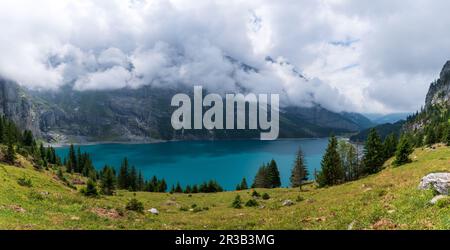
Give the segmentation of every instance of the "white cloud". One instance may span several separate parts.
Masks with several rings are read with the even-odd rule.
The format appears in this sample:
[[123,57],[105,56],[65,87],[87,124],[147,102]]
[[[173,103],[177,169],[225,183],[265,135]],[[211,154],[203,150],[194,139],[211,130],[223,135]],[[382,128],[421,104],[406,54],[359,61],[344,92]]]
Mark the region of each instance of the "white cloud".
[[[67,83],[74,83],[77,90],[100,89],[136,88],[145,84],[163,86],[177,84],[193,85],[202,84],[214,91],[224,92],[242,88],[257,92],[277,92],[283,95],[282,101],[286,104],[307,105],[318,103],[330,109],[364,112],[412,111],[420,107],[423,102],[429,82],[438,76],[439,70],[450,54],[450,18],[446,13],[450,6],[449,1],[437,0],[431,4],[424,0],[399,1],[325,0],[316,1],[298,0],[275,1],[265,0],[244,1],[122,0],[72,0],[50,1],[15,0],[0,2],[0,75],[14,80],[27,87],[37,89],[56,89]],[[246,71],[237,67],[223,56],[230,56],[239,61],[258,68],[258,72]],[[265,61],[266,55],[276,58],[282,65]],[[307,76],[308,82],[295,75],[293,68]]]

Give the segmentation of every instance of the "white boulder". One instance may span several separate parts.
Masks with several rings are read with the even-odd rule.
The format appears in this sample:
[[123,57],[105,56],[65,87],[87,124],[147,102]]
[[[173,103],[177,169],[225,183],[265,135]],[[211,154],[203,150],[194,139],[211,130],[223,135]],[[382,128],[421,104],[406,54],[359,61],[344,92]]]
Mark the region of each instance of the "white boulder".
[[282,206],[290,206],[294,205],[294,202],[290,200],[285,200],[282,202]]
[[432,188],[442,195],[447,195],[449,194],[450,184],[450,173],[432,173],[422,178],[422,179],[419,185],[419,189],[423,190],[426,189],[430,189]]
[[156,208],[152,208],[147,211],[153,214],[158,215],[159,213],[159,212]]

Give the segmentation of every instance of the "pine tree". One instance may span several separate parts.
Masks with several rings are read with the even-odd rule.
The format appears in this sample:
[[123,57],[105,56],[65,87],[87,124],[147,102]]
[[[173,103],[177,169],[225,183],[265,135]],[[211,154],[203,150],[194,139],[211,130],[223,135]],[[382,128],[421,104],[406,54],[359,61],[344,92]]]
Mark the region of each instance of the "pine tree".
[[88,177],[93,175],[94,172],[95,174],[95,169],[92,163],[92,161],[89,154],[87,153],[83,153],[82,155],[80,151],[80,155],[77,157],[78,165],[77,172],[82,174],[83,176]]
[[373,128],[370,132],[366,141],[364,149],[364,174],[373,174],[379,172],[385,160],[384,151],[382,143],[377,131]]
[[128,167],[129,169],[128,159],[126,158],[124,158],[121,164],[120,171],[119,169],[118,183],[118,187],[121,189],[128,189],[129,187],[129,172]]
[[238,194],[233,201],[231,206],[234,208],[238,209],[242,208],[242,201],[240,196]]
[[342,169],[341,160],[337,151],[337,145],[338,143],[336,138],[333,134],[329,140],[329,144],[328,145],[325,153],[321,162],[321,167],[322,169],[318,175],[317,181],[320,187],[336,185],[342,183],[345,177],[343,167]]
[[41,157],[42,161],[46,162],[47,160],[47,152],[42,143],[41,142],[39,150],[40,154],[40,159]]
[[29,130],[25,130],[23,133],[23,142],[22,142],[24,146],[31,147],[33,145],[34,141],[34,139],[31,131]]
[[206,182],[202,182],[204,183],[200,184],[198,192],[199,191],[201,193],[207,193],[208,191],[208,183]]
[[240,190],[246,190],[248,189],[248,185],[245,177],[244,177],[241,182],[240,185]]
[[391,133],[391,134],[387,136],[384,142],[383,149],[384,147],[384,156],[385,160],[389,159],[390,157],[394,156],[395,153],[397,148],[397,144],[398,142],[396,137],[394,133]]
[[167,184],[164,178],[160,181],[159,180],[158,187],[158,192],[165,193],[167,189]]
[[14,164],[15,160],[16,160],[16,156],[14,146],[12,142],[8,140],[7,151],[5,158],[6,162],[11,163],[9,164]]
[[220,183],[216,183],[218,182],[214,180],[210,180],[207,185],[207,187],[206,192],[209,193],[222,192],[223,190],[223,188],[218,184]]
[[270,184],[270,188],[277,188],[281,186],[281,182],[280,175],[277,165],[277,163],[272,159],[268,167],[268,175],[267,177]]
[[297,152],[290,178],[291,186],[295,188],[298,187],[302,188],[301,187],[304,181],[308,180],[308,172],[306,167],[305,164],[304,156],[301,147]]
[[93,179],[89,178],[85,188],[82,191],[82,193],[86,196],[93,197],[98,196],[98,192],[96,183]]
[[413,148],[410,143],[407,137],[406,136],[402,136],[398,145],[397,150],[395,156],[394,165],[396,166],[400,166],[407,163],[411,162],[410,158],[409,160],[409,155],[413,152]]
[[67,163],[67,172],[75,172],[75,171],[77,168],[77,160],[74,147],[72,143],[69,148],[69,153]]
[[444,134],[443,132],[442,142],[446,144],[448,146],[450,146],[450,125],[447,123],[445,127]]
[[255,176],[252,186],[252,188],[268,188],[270,187],[270,183],[268,183],[267,172],[268,174],[268,166],[265,164],[263,164],[258,170],[258,171]]
[[128,189],[132,191],[137,191],[138,189],[138,177],[137,172],[135,166],[132,166],[131,169],[129,176],[129,185]]
[[426,133],[426,135],[425,144],[428,146],[432,146],[435,142],[436,144],[436,139],[435,132],[433,128],[429,127]]
[[75,166],[74,171],[77,173],[82,173],[85,166],[85,162],[86,158],[82,156],[80,147],[77,147],[77,154],[76,152],[77,164]]
[[115,177],[113,169],[107,166],[105,166],[102,171],[101,174],[101,190],[103,194],[108,195],[113,195],[114,191],[116,187],[116,177]]
[[192,193],[198,193],[199,192],[198,187],[197,185],[193,185],[192,189]]
[[182,193],[183,191],[181,186],[179,182],[177,182],[174,192],[177,193]]
[[144,178],[141,171],[139,170],[138,174],[137,189],[139,191],[143,191],[144,189],[144,185],[145,183]]
[[159,192],[159,189],[158,184],[159,184],[158,180],[156,176],[155,177],[154,175],[148,183],[147,188],[146,188],[148,192]]
[[184,193],[188,193],[187,194],[191,193],[192,189],[191,191],[191,186],[189,185],[187,185],[184,191]]
[[58,167],[57,175],[60,180],[64,180],[65,179],[64,174],[61,167]]

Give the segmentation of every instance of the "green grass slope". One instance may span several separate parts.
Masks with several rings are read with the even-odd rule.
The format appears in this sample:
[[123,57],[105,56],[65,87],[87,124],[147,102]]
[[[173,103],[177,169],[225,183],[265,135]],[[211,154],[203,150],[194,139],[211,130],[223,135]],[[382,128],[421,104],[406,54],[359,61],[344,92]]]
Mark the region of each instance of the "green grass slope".
[[[324,189],[317,189],[312,186],[305,187],[303,191],[292,189],[256,190],[261,193],[267,192],[272,197],[268,200],[257,199],[259,206],[234,209],[230,205],[238,193],[244,202],[251,198],[251,190],[206,194],[135,193],[136,198],[144,203],[145,209],[156,208],[161,212],[157,216],[147,212],[143,214],[125,210],[125,205],[135,194],[120,190],[116,196],[103,196],[99,198],[88,198],[63,184],[52,171],[36,171],[26,164],[22,168],[0,164],[0,229],[450,229],[450,202],[440,202],[438,206],[428,204],[433,196],[432,191],[421,191],[416,188],[424,175],[434,172],[450,172],[450,148],[439,146],[435,149],[418,149],[412,154],[413,162],[404,166],[395,168],[386,163],[386,169],[378,174],[353,182],[338,186]],[[17,180],[23,177],[32,179],[32,187],[20,186]],[[282,206],[282,202],[287,199],[293,200],[294,206]]]

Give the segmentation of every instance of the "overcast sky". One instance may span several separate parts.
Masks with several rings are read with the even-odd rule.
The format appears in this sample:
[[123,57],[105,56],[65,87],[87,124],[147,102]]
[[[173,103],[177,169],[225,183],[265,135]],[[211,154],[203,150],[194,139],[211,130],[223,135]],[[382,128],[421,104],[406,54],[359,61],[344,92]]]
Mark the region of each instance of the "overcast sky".
[[[1,0],[0,5],[0,75],[33,89],[54,90],[67,83],[73,83],[76,90],[136,88],[145,84],[164,86],[178,84],[203,85],[211,91],[224,92],[234,91],[240,87],[256,92],[281,93],[283,103],[303,106],[317,103],[335,111],[380,112],[415,111],[422,105],[430,82],[436,79],[443,65],[450,56],[450,1],[409,0],[405,1],[381,0],[332,0],[328,1],[294,0],[275,1],[251,0],[244,1],[226,0],[221,1],[181,0],[90,0],[39,0]],[[259,71],[246,71],[233,64],[227,56],[254,67]],[[299,77],[295,72],[303,74],[308,80]],[[268,56],[275,61],[264,60]]]

